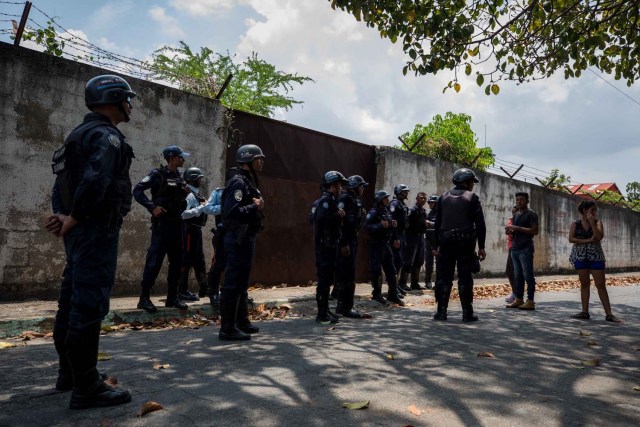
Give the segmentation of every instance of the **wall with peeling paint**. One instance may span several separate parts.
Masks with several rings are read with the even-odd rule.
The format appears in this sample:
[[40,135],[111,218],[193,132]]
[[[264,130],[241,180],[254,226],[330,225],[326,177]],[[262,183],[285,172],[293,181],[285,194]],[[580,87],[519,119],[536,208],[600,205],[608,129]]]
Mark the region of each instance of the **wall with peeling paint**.
[[[111,73],[91,66],[0,43],[0,138],[2,149],[0,162],[3,178],[0,188],[0,299],[19,299],[31,297],[55,297],[64,265],[63,243],[42,230],[43,221],[50,209],[50,191],[53,181],[50,163],[53,151],[61,146],[65,137],[82,119],[87,110],[84,104],[84,88],[86,81],[99,74]],[[224,108],[216,101],[184,93],[178,90],[125,76],[139,96],[135,99],[131,122],[119,126],[134,149],[136,157],[131,169],[131,177],[134,184],[144,177],[148,171],[164,162],[161,152],[166,145],[177,144],[193,154],[185,165],[201,167],[206,175],[204,187],[209,189],[222,184],[226,152],[224,118]],[[150,234],[148,212],[135,202],[133,209],[126,219],[122,229],[117,277],[114,294],[137,294]],[[162,270],[153,293],[161,295],[166,290],[166,270]],[[210,257],[209,231],[204,232],[206,256]]]
[[[487,229],[486,249],[487,259],[483,262],[481,275],[504,275],[507,253],[507,246],[504,227],[511,214],[511,208],[515,203],[515,192],[528,192],[530,197],[530,208],[538,213],[540,225],[540,234],[534,238],[535,249],[534,264],[535,272],[549,274],[574,271],[568,260],[572,246],[568,241],[569,226],[580,217],[576,207],[584,199],[504,177],[480,172],[478,176],[479,182],[473,190],[479,195],[483,207]],[[376,155],[377,171],[376,190],[383,189],[392,192],[394,186],[402,182],[410,187],[409,199],[413,205],[417,191],[439,195],[452,188],[451,177],[459,166],[388,147],[379,147]],[[607,260],[607,268],[611,270],[637,270],[640,266],[640,214],[627,209],[599,203],[598,215],[605,227],[605,238],[602,243]]]

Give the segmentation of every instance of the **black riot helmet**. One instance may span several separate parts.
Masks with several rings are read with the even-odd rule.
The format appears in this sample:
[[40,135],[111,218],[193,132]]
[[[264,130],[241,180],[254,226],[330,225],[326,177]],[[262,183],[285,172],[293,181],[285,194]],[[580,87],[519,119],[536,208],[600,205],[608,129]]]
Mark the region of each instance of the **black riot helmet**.
[[264,158],[266,157],[259,146],[252,144],[244,145],[238,148],[236,155],[236,163],[250,163],[256,158]]
[[454,184],[458,185],[468,181],[472,181],[477,184],[479,181],[476,176],[473,170],[466,168],[461,168],[456,171],[453,176],[452,181]]
[[184,173],[184,177],[185,181],[189,182],[196,181],[204,177],[202,170],[196,167],[189,167]]
[[438,199],[438,196],[436,195],[432,195],[427,199],[427,203],[437,203]]
[[390,197],[390,194],[387,192],[383,190],[379,190],[374,195],[376,203],[381,203],[384,198]]
[[324,176],[322,184],[326,187],[328,187],[334,183],[339,182],[344,185],[348,184],[348,182],[346,178],[345,178],[343,174],[337,171],[327,171]]
[[131,88],[127,81],[120,77],[115,75],[100,75],[88,81],[85,88],[85,102],[88,108],[98,105],[119,104],[123,101],[129,101],[137,95]]
[[369,184],[359,175],[352,175],[354,176],[350,176],[347,180],[347,187],[348,189],[352,189],[356,188],[361,185],[365,186],[366,188]]
[[397,195],[404,191],[408,191],[410,190],[408,186],[404,184],[399,184],[394,187],[394,194]]

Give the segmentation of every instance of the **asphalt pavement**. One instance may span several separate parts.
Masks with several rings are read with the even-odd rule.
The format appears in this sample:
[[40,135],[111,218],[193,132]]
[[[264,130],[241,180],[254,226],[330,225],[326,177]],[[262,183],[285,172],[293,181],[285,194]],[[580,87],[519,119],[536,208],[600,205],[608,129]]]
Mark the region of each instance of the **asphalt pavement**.
[[[431,321],[434,307],[423,294],[407,297],[410,307],[381,308],[371,301],[358,300],[358,306],[373,315],[367,320],[344,319],[333,327],[316,325],[312,315],[259,322],[260,331],[250,342],[228,343],[217,341],[217,325],[188,329],[124,331],[103,335],[100,350],[111,358],[98,364],[100,369],[117,378],[119,385],[131,391],[133,402],[122,406],[73,411],[67,408],[70,393],[55,392],[57,357],[50,338],[18,342],[17,347],[0,349],[0,426],[107,426],[111,425],[140,426],[190,425],[205,426],[500,426],[524,425],[551,426],[640,426],[640,285],[609,287],[615,314],[625,321],[621,324],[607,323],[596,293],[592,292],[591,321],[572,320],[569,316],[580,310],[578,290],[537,293],[537,310],[529,312],[504,308],[504,298],[478,300],[475,305],[481,321],[472,324],[462,323],[459,302],[451,302],[449,322]],[[138,418],[141,407],[152,400],[164,408]],[[368,402],[366,409],[345,409],[342,404]],[[153,365],[165,365],[165,369],[155,369]]]

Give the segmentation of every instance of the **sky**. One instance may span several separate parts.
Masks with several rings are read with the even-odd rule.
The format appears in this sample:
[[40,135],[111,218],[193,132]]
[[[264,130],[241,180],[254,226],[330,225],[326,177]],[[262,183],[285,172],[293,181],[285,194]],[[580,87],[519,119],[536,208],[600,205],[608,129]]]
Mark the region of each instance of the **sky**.
[[[412,131],[415,125],[429,123],[436,114],[449,112],[470,114],[479,147],[490,146],[497,159],[496,166],[525,164],[529,183],[534,174],[540,178],[547,177],[552,169],[558,169],[577,183],[615,182],[623,192],[628,182],[640,181],[637,162],[640,157],[640,84],[628,88],[624,81],[615,81],[612,76],[585,71],[580,79],[565,80],[562,72],[548,79],[521,85],[502,81],[499,96],[488,96],[471,80],[461,79],[461,92],[441,91],[454,74],[448,72],[424,76],[402,75],[406,58],[400,43],[394,44],[345,12],[332,9],[328,0],[112,0],[108,2],[89,0],[34,0],[30,18],[43,25],[47,19],[40,11],[52,17],[64,28],[109,51],[140,59],[148,59],[155,50],[166,45],[174,46],[183,41],[195,50],[205,46],[217,52],[232,52],[243,58],[254,52],[280,70],[310,77],[316,81],[296,87],[290,95],[305,103],[287,111],[278,111],[275,119],[372,145],[398,145],[398,135]],[[23,6],[0,1],[0,28],[10,28],[6,15],[21,14]],[[10,42],[7,34],[1,34],[0,40]]]

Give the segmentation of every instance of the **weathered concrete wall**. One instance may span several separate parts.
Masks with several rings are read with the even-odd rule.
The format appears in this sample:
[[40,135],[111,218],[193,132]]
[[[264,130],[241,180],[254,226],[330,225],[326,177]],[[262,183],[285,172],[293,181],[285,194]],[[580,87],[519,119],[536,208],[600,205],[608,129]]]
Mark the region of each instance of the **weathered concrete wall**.
[[[64,264],[63,243],[42,230],[43,221],[50,209],[50,191],[53,181],[50,164],[52,152],[61,146],[65,137],[82,119],[87,110],[84,104],[84,88],[86,81],[99,74],[112,73],[87,65],[0,43],[0,138],[2,146],[0,168],[3,172],[3,183],[0,187],[0,299],[17,299],[32,296],[55,296]],[[184,167],[198,166],[206,173],[205,188],[218,187],[223,181],[226,130],[223,123],[224,109],[219,103],[170,88],[124,76],[138,94],[130,122],[119,126],[134,149],[135,157],[130,174],[135,185],[148,171],[164,162],[161,152],[166,145],[177,144],[193,154]],[[134,207],[123,225],[115,293],[136,293],[150,239],[148,212],[134,201]],[[154,293],[162,293],[166,285],[166,272],[162,271]],[[210,245],[205,242],[206,254],[210,258]],[[207,241],[210,235],[207,228],[204,234]]]
[[[535,248],[534,267],[537,272],[546,274],[573,270],[568,260],[572,245],[568,241],[570,223],[579,218],[577,207],[581,199],[520,181],[481,172],[477,174],[480,181],[473,190],[480,196],[484,211],[487,230],[487,239],[486,243],[487,259],[483,262],[481,275],[502,275],[505,271],[507,248],[504,226],[511,215],[510,211],[515,202],[514,194],[520,190],[530,194],[530,208],[538,213],[540,224],[540,234],[534,238]],[[458,165],[425,157],[388,147],[379,147],[376,152],[377,171],[376,190],[383,189],[392,192],[394,186],[403,183],[410,187],[409,202],[413,204],[418,191],[439,195],[453,187],[451,178]],[[607,260],[607,267],[616,270],[637,269],[640,265],[640,215],[629,210],[599,203],[599,216],[605,227],[605,238],[602,243]]]

